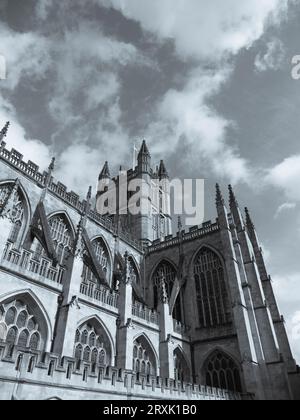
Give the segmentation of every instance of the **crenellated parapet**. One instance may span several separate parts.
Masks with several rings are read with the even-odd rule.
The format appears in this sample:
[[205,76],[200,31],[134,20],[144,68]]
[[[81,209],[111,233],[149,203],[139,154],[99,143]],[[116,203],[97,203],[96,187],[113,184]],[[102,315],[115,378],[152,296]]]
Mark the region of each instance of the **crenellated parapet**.
[[148,246],[147,253],[150,254],[169,248],[174,247],[179,247],[181,241],[186,242],[192,241],[197,239],[206,237],[212,234],[219,233],[220,229],[218,221],[217,220],[215,224],[210,221],[204,223],[200,226],[195,226],[190,228],[189,231],[179,233],[175,236],[171,235],[166,237],[164,241],[158,240],[153,242],[151,246]]
[[[51,176],[49,181],[49,171],[45,171],[41,172],[39,166],[31,161],[25,162],[24,160],[24,156],[15,149],[8,150],[4,141],[0,144],[0,159],[31,180],[39,187],[44,189],[47,183],[48,191],[81,214],[85,211],[86,205],[86,200],[81,200],[80,196],[75,191],[68,191],[67,186],[56,180]],[[129,232],[118,232],[117,233],[117,228],[109,217],[105,217],[96,212],[95,210],[89,209],[87,216],[89,219],[98,224],[103,228],[115,235],[118,233],[121,239],[141,252],[143,251],[141,244],[133,237],[131,236]]]
[[7,380],[10,385],[6,387],[6,394],[1,398],[17,400],[30,399],[30,395],[34,392],[34,399],[38,400],[57,399],[94,399],[112,399],[116,398],[126,400],[130,398],[152,400],[242,400],[242,395],[206,386],[195,385],[145,374],[137,374],[132,371],[106,366],[97,366],[84,362],[78,363],[75,359],[67,357],[61,358],[54,354],[37,352],[29,352],[17,347],[12,347],[0,342],[0,379]]

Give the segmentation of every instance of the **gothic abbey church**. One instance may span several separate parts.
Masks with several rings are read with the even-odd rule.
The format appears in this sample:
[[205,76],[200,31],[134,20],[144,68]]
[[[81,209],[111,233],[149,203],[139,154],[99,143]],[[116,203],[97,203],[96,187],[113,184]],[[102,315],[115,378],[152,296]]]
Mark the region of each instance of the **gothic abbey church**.
[[[292,354],[283,319],[278,308],[255,228],[248,210],[243,217],[231,186],[229,187],[229,208],[218,185],[216,193],[217,220],[173,234],[167,185],[168,175],[164,162],[153,171],[147,143],[142,144],[135,168],[128,171],[128,179],[144,179],[142,198],[152,205],[148,214],[133,217],[101,216],[96,209],[96,198],[91,189],[84,200],[55,179],[55,161],[42,173],[34,162],[25,162],[21,153],[6,146],[5,139],[9,144],[9,123],[0,131],[0,400],[127,400],[287,400],[300,399],[300,373]],[[112,179],[107,162],[98,179]]]

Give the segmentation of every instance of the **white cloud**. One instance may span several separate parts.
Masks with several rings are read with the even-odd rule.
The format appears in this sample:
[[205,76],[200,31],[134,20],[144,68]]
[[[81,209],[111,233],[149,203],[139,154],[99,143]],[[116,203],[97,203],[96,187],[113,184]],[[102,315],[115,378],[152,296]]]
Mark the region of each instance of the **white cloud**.
[[287,273],[286,275],[273,277],[275,295],[278,300],[280,309],[281,307],[286,321],[286,327],[294,355],[299,363],[300,361],[300,310],[297,308],[300,308],[300,273]]
[[298,363],[300,362],[300,311],[296,311],[296,312],[286,319],[286,323],[288,335],[290,338],[291,345],[293,352],[295,358]]
[[271,249],[267,247],[261,242],[260,243],[263,252],[263,256],[266,264],[269,265],[270,261],[271,263],[272,254]]
[[152,143],[152,150],[155,155],[164,155],[168,153],[171,143],[174,150],[184,138],[193,151],[193,156],[189,156],[192,164],[199,164],[199,161],[208,163],[208,167],[216,174],[221,177],[226,176],[230,177],[233,183],[241,179],[247,180],[250,175],[247,167],[247,163],[234,148],[226,144],[226,136],[228,128],[232,126],[232,122],[228,121],[220,116],[216,111],[207,105],[207,99],[219,90],[228,77],[231,68],[208,71],[198,68],[189,75],[189,80],[182,90],[169,90],[158,105],[154,123],[150,124],[146,133]]
[[38,140],[28,138],[24,129],[19,122],[14,108],[8,103],[3,100],[0,95],[0,123],[1,129],[8,120],[11,124],[9,130],[7,138],[8,142],[8,148],[11,149],[13,148],[23,154],[25,161],[31,160],[40,166],[42,171],[46,169],[50,163],[51,157],[51,151],[45,144]]
[[43,20],[47,18],[48,14],[50,9],[53,4],[52,0],[39,0],[36,5],[35,7],[36,7],[35,11],[38,18]]
[[[4,123],[9,120],[11,124],[8,138],[9,146],[15,148],[24,154],[25,159],[30,159],[45,168],[50,163],[51,149],[40,141],[28,138],[24,129],[20,124],[15,110],[8,98],[10,93],[15,91],[23,81],[23,76],[28,76],[33,84],[35,80],[43,78],[50,67],[52,76],[50,80],[52,91],[48,105],[50,114],[57,123],[58,129],[53,134],[54,147],[57,151],[56,139],[61,142],[62,136],[68,135],[67,142],[73,141],[57,158],[57,176],[63,182],[67,183],[68,187],[84,193],[87,185],[93,180],[97,180],[98,173],[104,160],[110,158],[113,165],[120,161],[128,151],[129,140],[125,130],[122,126],[119,102],[121,84],[118,74],[119,68],[133,63],[139,66],[148,66],[152,64],[150,60],[146,59],[134,46],[104,35],[100,27],[83,21],[73,30],[66,27],[59,43],[56,38],[44,38],[35,33],[18,33],[0,24],[1,48],[0,52],[7,58],[8,77],[2,85],[4,89],[0,97],[0,121]],[[46,17],[50,6],[46,1],[39,10],[39,18]],[[97,123],[95,127],[95,119],[86,118],[93,113],[97,114]],[[82,172],[74,171],[74,167],[83,168]],[[94,145],[90,144],[92,134]]]
[[266,51],[263,52],[257,55],[255,61],[255,67],[258,72],[264,72],[270,70],[276,71],[280,69],[283,63],[285,52],[284,46],[282,42],[278,39],[274,39],[267,43],[266,47]]
[[278,297],[283,304],[288,304],[299,303],[300,308],[300,273],[295,273],[288,273],[282,277],[278,275],[273,277],[274,288]]
[[101,164],[99,161],[99,156],[96,154],[94,149],[85,144],[74,144],[66,148],[60,156],[57,167],[55,171],[55,178],[64,183],[68,188],[72,188],[75,192],[85,196],[87,190],[87,186],[91,185],[95,187],[98,177]]
[[266,177],[266,181],[271,184],[282,189],[289,200],[300,201],[300,191],[299,187],[300,179],[300,155],[294,155],[282,161],[281,163],[270,169]]
[[51,65],[51,58],[49,54],[49,42],[43,37],[31,32],[23,33],[14,32],[1,22],[0,25],[0,37],[1,41],[0,50],[0,54],[3,55],[6,61],[7,75],[5,82],[0,85],[4,89],[14,90],[20,82],[21,78],[25,76],[30,77],[31,83],[33,83],[35,79],[41,79],[45,78],[46,72]]
[[[127,17],[138,21],[144,30],[150,31],[160,42],[172,38],[180,59],[195,62],[195,67],[181,87],[168,90],[157,103],[152,122],[145,131],[152,141],[154,154],[163,154],[175,149],[183,137],[194,152],[190,162],[199,165],[199,156],[217,176],[230,178],[232,182],[249,181],[251,174],[247,161],[242,157],[236,145],[229,144],[227,137],[228,129],[233,127],[234,123],[223,118],[209,104],[210,98],[217,93],[228,80],[231,69],[226,59],[228,55],[237,53],[241,48],[249,46],[263,34],[266,21],[271,13],[276,13],[284,7],[286,2],[277,0],[251,0],[244,2],[213,0],[208,3],[203,0],[189,0],[188,7],[185,0],[167,0],[162,1],[134,0],[129,1],[113,0],[80,1],[79,8],[87,8],[91,3],[115,7]],[[75,27],[66,25],[59,39],[50,37],[46,43],[42,37],[29,35],[25,40],[18,33],[10,36],[14,43],[24,46],[29,58],[28,43],[35,52],[33,60],[24,60],[23,73],[27,71],[42,77],[54,56],[53,70],[57,73],[49,106],[50,113],[59,125],[58,131],[53,134],[53,140],[61,140],[63,134],[67,134],[77,148],[94,148],[95,155],[100,153],[99,144],[93,146],[89,136],[100,139],[102,156],[111,157],[114,162],[121,159],[122,155],[128,151],[129,139],[122,122],[119,100],[121,85],[118,73],[120,67],[130,64],[149,65],[143,55],[132,45],[104,35],[101,28],[82,19]],[[38,18],[45,19],[50,11],[51,2],[43,0],[36,9]],[[57,16],[63,20],[68,20],[70,0],[58,4]],[[62,160],[65,166],[72,166],[72,153],[67,153]],[[211,61],[211,71],[203,69],[203,62]],[[14,75],[14,88],[20,80],[21,75]],[[98,124],[89,116],[98,112]],[[89,149],[85,149],[84,156],[89,155]],[[6,41],[9,49],[13,42]]]
[[111,5],[122,12],[126,17],[136,20],[146,29],[165,39],[170,38],[174,40],[177,52],[183,57],[206,58],[216,61],[225,53],[236,53],[242,48],[249,45],[263,34],[265,20],[271,13],[276,14],[285,8],[287,0],[250,0],[246,1],[226,0],[212,0],[208,2],[204,0],[178,0],[174,3],[174,0],[129,0],[99,0],[99,4]]
[[52,61],[49,52],[49,44],[46,39],[32,32],[24,33],[19,33],[12,30],[4,24],[0,22],[0,40],[1,38],[0,53],[5,57],[7,69],[7,76],[6,80],[1,81],[0,104],[0,123],[2,126],[9,120],[11,123],[7,140],[9,148],[14,148],[23,154],[25,160],[30,160],[36,162],[44,170],[49,164],[51,157],[51,152],[49,148],[39,140],[29,138],[20,122],[15,108],[8,98],[10,93],[14,91],[24,77],[30,78],[31,83],[44,78],[47,70],[51,65]]
[[116,97],[118,97],[121,85],[118,76],[118,70],[120,66],[124,66],[130,63],[143,63],[143,59],[134,46],[105,36],[99,27],[82,22],[76,30],[65,30],[62,42],[57,46],[53,45],[57,58],[55,70],[57,74],[55,86],[52,98],[49,104],[50,111],[53,117],[65,126],[69,123],[73,124],[74,120],[82,115],[82,109],[78,105],[77,96],[85,98],[83,102],[86,111],[92,111],[97,109],[99,105],[108,105],[115,102]]
[[275,214],[274,218],[277,219],[281,216],[281,214],[287,211],[292,210],[293,210],[297,207],[296,203],[283,203],[283,204],[279,206]]
[[[153,1],[141,0],[124,1],[120,0],[97,0],[100,4],[114,7],[122,12],[126,17],[138,21],[144,30],[149,31],[161,41],[172,39],[179,58],[183,60],[193,60],[195,64],[194,69],[187,77],[187,81],[181,88],[168,90],[157,105],[156,112],[153,116],[153,121],[146,132],[152,142],[153,151],[160,155],[167,154],[172,144],[172,150],[176,150],[177,145],[184,139],[193,151],[193,156],[189,156],[191,165],[198,165],[204,163],[219,177],[228,177],[233,184],[242,181],[252,185],[253,171],[239,152],[237,145],[230,145],[227,137],[228,129],[234,127],[234,122],[225,119],[209,105],[209,99],[219,92],[230,76],[230,69],[228,55],[238,53],[241,48],[248,47],[263,35],[266,22],[271,16],[278,17],[285,8],[287,3],[281,0],[251,0],[244,2],[217,0],[206,1],[202,0],[176,0]],[[211,62],[211,71],[204,70],[203,62]]]

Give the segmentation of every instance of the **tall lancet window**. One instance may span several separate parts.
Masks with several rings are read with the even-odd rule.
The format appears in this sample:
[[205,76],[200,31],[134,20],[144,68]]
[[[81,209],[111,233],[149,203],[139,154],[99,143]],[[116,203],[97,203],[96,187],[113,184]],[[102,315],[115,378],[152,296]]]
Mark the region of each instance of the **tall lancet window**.
[[[156,309],[158,305],[159,294],[161,282],[162,278],[164,280],[169,300],[172,295],[173,288],[177,274],[175,269],[168,261],[164,261],[160,263],[155,272],[153,277],[154,295],[154,304]],[[180,322],[182,321],[182,314],[181,297],[180,293],[177,298],[173,312],[173,318]]]
[[[104,280],[108,283],[110,283],[111,270],[111,266],[109,254],[108,250],[104,242],[101,238],[96,238],[92,243],[93,250],[98,262],[102,269],[104,274],[105,278]],[[88,260],[85,260],[83,270],[83,281],[86,283],[90,282],[95,283],[99,285],[99,280],[96,276],[91,268],[90,264],[88,264]]]
[[50,229],[53,242],[57,256],[59,265],[65,265],[68,258],[72,249],[73,243],[73,237],[71,228],[69,224],[64,215],[59,215],[59,214],[52,217],[49,221]]
[[26,207],[25,200],[22,194],[20,189],[14,189],[14,184],[6,184],[0,186],[0,210],[6,205],[8,199],[10,199],[9,203],[9,207],[7,210],[7,217],[11,223],[11,227],[8,239],[11,242],[16,243],[21,240],[21,231],[24,231],[25,226],[26,212]]
[[199,319],[200,326],[206,328],[215,327],[227,324],[231,321],[231,314],[227,289],[226,287],[224,270],[222,262],[216,253],[207,248],[203,248],[198,254],[195,260],[194,267],[194,273],[195,277]]

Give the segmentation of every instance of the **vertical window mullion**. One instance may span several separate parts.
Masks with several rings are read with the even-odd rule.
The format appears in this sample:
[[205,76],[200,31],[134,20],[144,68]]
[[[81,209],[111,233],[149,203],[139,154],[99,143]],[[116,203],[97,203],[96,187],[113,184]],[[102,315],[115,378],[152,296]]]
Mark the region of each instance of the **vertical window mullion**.
[[206,316],[205,300],[204,291],[203,293],[202,277],[200,273],[199,278],[200,285],[201,303],[201,308],[203,315],[204,323],[204,327],[207,327],[208,325],[207,317]]
[[210,325],[213,326],[213,319],[211,307],[210,291],[209,284],[209,280],[207,276],[207,270],[204,274],[206,285],[207,298],[209,313],[210,321]]
[[220,299],[222,315],[223,323],[225,324],[227,321],[224,298],[222,291],[222,281],[224,281],[224,279],[221,279],[220,276],[219,269],[216,269],[216,272],[218,284],[220,296]]
[[219,324],[220,326],[221,322],[219,314],[219,307],[218,302],[217,295],[215,287],[215,284],[214,271],[212,267],[211,272],[211,279],[212,283],[213,297],[215,307],[217,322],[218,326]]

